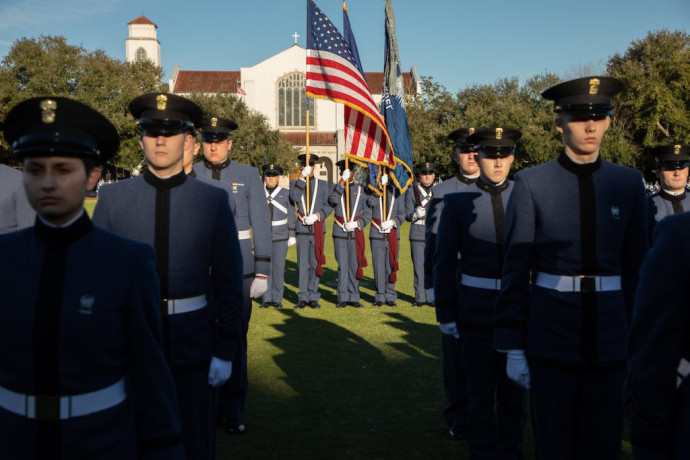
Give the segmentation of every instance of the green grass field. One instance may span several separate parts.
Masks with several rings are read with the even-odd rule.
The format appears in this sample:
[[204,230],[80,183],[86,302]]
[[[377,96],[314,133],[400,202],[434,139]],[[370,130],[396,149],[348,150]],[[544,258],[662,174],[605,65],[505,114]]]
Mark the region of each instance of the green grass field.
[[[296,247],[289,248],[286,267],[285,309],[259,309],[255,302],[249,332],[248,372],[250,385],[245,420],[247,432],[240,436],[228,436],[220,427],[217,432],[217,459],[252,459],[455,459],[469,457],[466,443],[449,441],[446,425],[441,413],[445,400],[442,378],[440,335],[433,309],[429,307],[415,308],[410,305],[414,300],[413,277],[407,236],[409,224],[402,229],[398,281],[398,307],[372,307],[374,290],[371,266],[365,269],[361,287],[363,309],[335,309],[337,270],[332,246],[332,217],[329,221],[325,252],[328,260],[321,279],[322,309],[293,310],[297,297]],[[532,430],[528,424],[525,434],[525,457],[534,458]],[[625,442],[623,458],[631,458],[629,445]],[[95,201],[88,200],[85,207],[91,212]]]

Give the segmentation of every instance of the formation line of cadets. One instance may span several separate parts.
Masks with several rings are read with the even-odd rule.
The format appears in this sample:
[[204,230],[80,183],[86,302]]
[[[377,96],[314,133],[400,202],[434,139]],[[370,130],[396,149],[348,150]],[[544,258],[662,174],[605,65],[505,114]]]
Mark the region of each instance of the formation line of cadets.
[[[551,459],[613,459],[620,455],[624,411],[630,422],[630,436],[635,458],[690,458],[685,436],[690,428],[690,258],[687,186],[690,146],[677,143],[650,150],[657,162],[661,191],[647,198],[640,172],[603,160],[600,149],[622,82],[610,77],[587,77],[560,83],[541,94],[554,102],[555,126],[564,143],[558,158],[509,176],[520,131],[506,126],[458,129],[450,133],[458,175],[437,185],[434,163],[417,164],[418,180],[403,194],[389,186],[382,197],[353,182],[354,174],[345,161],[338,162],[340,179],[332,186],[313,176],[317,155],[299,155],[299,175],[286,190],[278,185],[283,168],[269,163],[260,170],[231,160],[233,120],[203,112],[197,104],[177,95],[150,92],[134,99],[128,108],[141,132],[140,143],[147,166],[142,176],[103,186],[91,221],[82,208],[86,192],[98,183],[101,165],[116,154],[120,143],[114,126],[98,112],[73,100],[57,97],[28,99],[9,110],[3,134],[24,167],[22,174],[0,167],[0,249],[10,263],[0,263],[0,423],[0,443],[7,458],[214,458],[216,423],[222,422],[229,434],[242,434],[247,389],[247,336],[254,298],[264,307],[283,308],[285,260],[289,246],[296,245],[299,276],[297,309],[321,307],[319,285],[325,262],[326,219],[333,213],[332,239],[338,269],[337,308],[361,308],[359,283],[368,264],[374,269],[375,307],[397,306],[400,228],[408,221],[416,307],[434,306],[441,333],[446,403],[443,412],[452,440],[466,440],[473,458],[522,458],[526,408],[525,390],[529,390],[537,457]],[[371,250],[367,259],[364,231],[368,224]],[[204,161],[193,164],[201,149]]]

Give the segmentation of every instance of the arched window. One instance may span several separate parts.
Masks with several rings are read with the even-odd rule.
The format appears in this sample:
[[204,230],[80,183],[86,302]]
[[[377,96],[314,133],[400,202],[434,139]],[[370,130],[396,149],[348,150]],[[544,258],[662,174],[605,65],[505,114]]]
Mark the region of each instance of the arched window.
[[[277,84],[278,88],[277,94],[278,124],[280,128],[298,127],[302,127],[306,126],[306,122],[307,100],[305,86],[305,75],[299,72],[295,72],[286,75],[278,80]],[[315,113],[315,109],[314,104],[310,104],[309,111],[309,125],[314,127]]]
[[139,47],[136,51],[136,53],[135,58],[136,62],[143,62],[147,60],[147,54],[145,50],[141,47]]

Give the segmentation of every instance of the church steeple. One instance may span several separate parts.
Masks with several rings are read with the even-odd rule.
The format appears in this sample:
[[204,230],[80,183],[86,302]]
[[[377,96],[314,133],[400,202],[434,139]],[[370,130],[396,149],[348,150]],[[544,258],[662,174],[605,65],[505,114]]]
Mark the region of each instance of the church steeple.
[[155,66],[161,67],[160,48],[160,43],[157,39],[157,25],[143,15],[133,20],[128,23],[129,36],[126,40],[126,62],[136,62],[146,60],[150,60]]

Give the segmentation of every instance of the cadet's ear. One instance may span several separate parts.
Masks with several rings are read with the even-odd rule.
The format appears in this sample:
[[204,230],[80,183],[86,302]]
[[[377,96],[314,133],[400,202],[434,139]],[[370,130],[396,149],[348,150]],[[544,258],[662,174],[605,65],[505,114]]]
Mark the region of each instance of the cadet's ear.
[[87,174],[87,190],[92,190],[97,186],[98,182],[101,177],[101,168],[96,166],[91,169]]
[[233,139],[232,141],[231,137],[229,140],[228,138],[228,150],[231,150],[232,146]]
[[556,129],[559,133],[563,133],[563,120],[559,115],[555,120],[555,125]]

